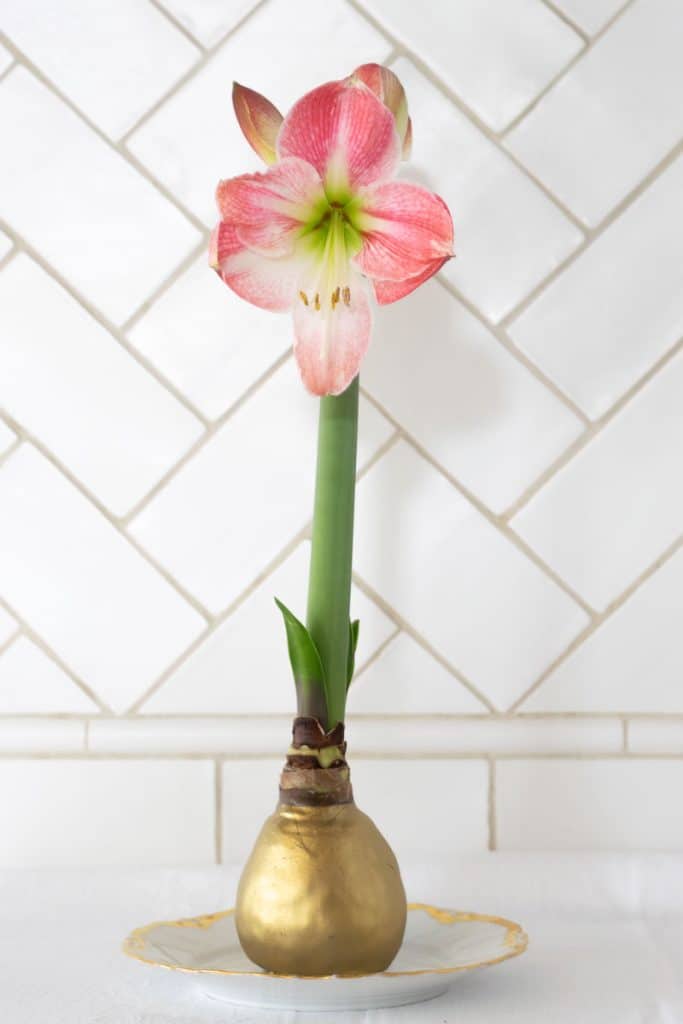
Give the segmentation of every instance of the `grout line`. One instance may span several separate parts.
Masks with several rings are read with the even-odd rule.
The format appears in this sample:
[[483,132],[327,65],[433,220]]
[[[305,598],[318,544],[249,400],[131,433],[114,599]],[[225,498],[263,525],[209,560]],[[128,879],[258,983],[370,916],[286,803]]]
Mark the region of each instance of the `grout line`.
[[[590,425],[591,421],[582,409],[534,362],[519,348],[514,344],[501,326],[487,319],[485,315],[450,281],[442,275],[437,275],[436,280],[443,288],[460,302],[496,339],[505,350],[549,391],[581,422],[586,426]],[[571,255],[565,260],[565,264],[571,259]]]
[[0,607],[4,608],[19,624],[23,633],[52,661],[56,664],[101,711],[108,714],[113,714],[113,710],[105,703],[101,699],[89,685],[81,679],[55,651],[28,623],[4,597],[0,594]]
[[400,627],[396,626],[389,636],[380,644],[369,658],[355,671],[352,679],[349,685],[349,689],[352,684],[356,682],[361,675],[379,659],[389,645],[400,635],[402,631]]
[[505,332],[512,322],[518,319],[535,300],[559,277],[627,211],[675,161],[683,151],[683,141],[679,141],[642,177],[636,186],[622,198],[598,224],[591,228],[585,225],[581,227],[585,239],[548,274],[544,277],[510,310],[501,318],[499,325]]
[[584,41],[585,45],[538,94],[505,128],[500,137],[505,138],[538,104],[557,83],[563,77],[595,46],[634,1],[630,0],[619,10],[591,37],[576,25],[549,0],[542,0],[546,7],[564,22]]
[[[427,69],[427,77],[433,80],[437,87],[447,94],[456,105],[463,109],[465,114],[472,120],[478,121],[475,115],[464,106],[461,102],[458,97],[451,96],[451,91],[441,83],[437,80],[429,73],[429,69]],[[170,390],[169,383],[159,375],[155,367],[151,366],[144,367],[155,376],[157,380]],[[488,127],[482,123],[478,125],[482,131],[493,141],[498,145],[500,145],[494,133],[492,133]],[[46,85],[51,88],[66,102],[74,109],[77,114],[87,121],[88,119],[83,116],[73,105],[69,103],[68,99],[60,95],[58,90],[46,79]],[[224,40],[228,38],[231,34],[238,29],[243,22],[240,22],[232,28],[229,33],[227,33],[223,40],[219,41],[219,43],[209,52],[214,53],[222,44]],[[544,385],[552,390],[555,390],[555,385],[541,374],[540,375],[537,368],[534,371]],[[393,49],[392,54],[396,54],[404,52],[408,52],[399,44],[395,44]],[[520,358],[519,350],[509,343],[505,346],[509,349],[507,350],[515,353],[517,358]],[[143,309],[147,307],[143,304],[139,311],[137,311],[130,319],[129,317],[129,322],[133,322],[137,316],[142,314]],[[111,141],[98,130],[96,125],[91,125],[104,139],[108,145],[112,145]],[[481,315],[475,307],[470,306],[471,310],[481,319],[489,326],[487,321]],[[179,393],[174,395],[185,404],[187,404],[187,400],[183,394]],[[261,5],[260,4],[255,7],[248,13],[243,21],[250,17]],[[139,361],[141,361],[139,354],[134,351],[136,350],[130,351],[129,349],[130,354]],[[194,409],[195,408],[190,407],[190,411],[199,416],[197,418],[203,419],[199,411]],[[367,12],[361,9],[360,12],[362,16],[366,18],[366,20],[373,20],[367,16]],[[171,479],[174,474],[174,469],[172,468],[167,475],[167,479]],[[656,175],[662,168],[661,166],[657,166],[651,174]],[[673,159],[675,155],[675,151],[672,152],[667,159],[666,157],[664,161]],[[199,69],[201,62],[192,69],[193,73],[196,73]],[[182,87],[183,81],[176,83],[176,90]],[[389,38],[389,34],[380,26],[380,29],[387,38]],[[79,301],[81,301],[81,304],[85,306],[85,304],[78,295],[73,296]],[[572,448],[568,449],[569,457],[573,456],[574,452]],[[112,333],[111,325],[105,322],[104,325]],[[126,150],[122,155],[123,155],[130,160],[130,155]],[[196,252],[194,256],[186,257],[186,260],[189,262],[192,258],[196,258]],[[614,17],[618,17],[627,8],[625,7]],[[171,276],[172,277],[178,275],[177,267]],[[562,456],[557,464],[557,469],[562,463]],[[546,482],[545,474],[540,480],[544,483]],[[46,268],[48,271],[53,273],[53,276],[56,276],[52,270],[52,268]],[[567,398],[560,393],[565,403],[567,402]],[[619,209],[619,206],[616,211],[613,212],[613,216],[616,216]],[[62,286],[69,288],[68,287],[65,282],[61,281]],[[640,191],[645,185],[643,182],[639,187]],[[203,225],[200,226],[204,234],[206,233]],[[150,297],[147,301],[149,302],[154,301],[153,297]],[[28,66],[30,65],[30,61],[26,60],[24,62]],[[38,77],[43,77],[38,68]],[[593,42],[600,36],[600,32],[599,34],[595,36]],[[39,259],[41,263],[43,262],[39,257],[37,253],[34,255]],[[529,370],[535,364],[529,364],[528,366]],[[458,295],[461,301],[465,301],[462,296]],[[419,63],[419,58],[417,58],[415,63]],[[637,188],[632,195],[639,191]],[[628,201],[629,197],[628,196],[624,203]],[[444,286],[448,288],[450,286],[446,284]],[[648,179],[644,179],[646,184]],[[92,314],[92,310],[88,310],[91,314]],[[183,210],[184,214],[188,211]],[[577,251],[583,251],[582,247],[581,249]],[[166,283],[167,287],[170,281]],[[605,31],[609,24],[609,22],[605,29]],[[162,289],[163,289],[164,285],[161,285]],[[579,411],[580,415],[584,415]],[[167,95],[166,99],[170,98]],[[502,150],[507,153],[507,150]],[[572,257],[570,255],[570,262]],[[576,595],[571,595],[574,596],[576,599]],[[352,6],[356,6],[354,3]],[[132,131],[135,129],[131,129],[131,133]],[[118,148],[115,145],[114,148]],[[453,294],[456,294],[455,290]],[[509,314],[510,317],[513,314]],[[70,287],[68,290],[71,291]],[[208,56],[209,51],[207,51]],[[511,154],[506,154],[509,156]],[[527,169],[523,168],[525,171]],[[582,227],[583,231],[583,226],[579,225]],[[541,484],[539,482],[539,487]],[[29,248],[28,246],[25,248]],[[258,381],[257,384],[258,387]],[[580,445],[579,448],[580,451]]]
[[[646,722],[661,726],[672,722],[683,725],[683,711],[574,711],[522,712],[498,711],[488,712],[483,709],[477,712],[349,712],[349,722],[367,723],[392,722],[409,726],[425,723],[449,723],[454,725],[472,723],[527,723],[531,722],[589,724],[595,722],[627,726],[633,722]],[[208,723],[229,727],[239,724],[267,724],[280,723],[285,727],[291,723],[295,712],[156,712],[142,716],[124,712],[120,714],[110,711],[106,713],[64,712],[36,712],[0,711],[0,721],[24,722],[34,720],[74,721],[82,723],[114,723],[132,726],[167,722],[201,726]],[[23,629],[14,634],[14,639],[23,634]]]
[[107,521],[132,548],[174,588],[181,597],[209,624],[213,619],[211,613],[159,562],[145,549],[135,537],[120,529],[117,519],[110,511],[42,442],[24,428],[12,421],[14,429],[18,429],[22,438],[38,450],[80,493]]
[[641,586],[675,555],[677,551],[683,547],[683,533],[663,552],[640,574],[601,612],[596,613],[596,617],[543,672],[533,684],[507,709],[510,714],[516,713],[518,709],[570,655],[587,641],[608,619],[612,617]]
[[350,6],[359,13],[378,31],[384,35],[393,48],[392,53],[408,58],[431,84],[449,100],[476,127],[520,170],[527,179],[531,180],[562,213],[581,231],[585,233],[585,226],[581,221],[559,197],[555,196],[541,180],[535,177],[527,167],[502,145],[500,137],[429,67],[416,51],[404,44],[362,6],[358,0],[347,0]]
[[12,246],[8,252],[0,259],[0,272],[16,257],[18,251],[12,239],[10,239],[12,242]]
[[17,627],[12,631],[8,637],[0,646],[0,657],[7,651],[22,634],[22,627],[17,623]]
[[127,335],[153,306],[190,268],[203,252],[208,255],[208,247],[209,231],[205,230],[201,240],[176,267],[143,301],[140,305],[119,327],[121,334]]
[[[309,535],[311,523],[310,518],[280,551],[238,595],[230,604],[217,615],[211,617],[210,628],[206,630],[183,652],[170,664],[142,695],[127,709],[127,714],[135,714],[179,667],[261,586],[270,578],[275,571]],[[398,438],[398,434],[394,433],[357,472],[357,480],[361,479]],[[292,356],[290,352],[278,362],[277,367]],[[270,372],[275,372],[274,366]]]
[[306,537],[309,529],[308,522],[281,550],[234,600],[218,615],[213,618],[208,629],[203,632],[195,641],[170,664],[155,681],[127,710],[127,715],[136,714],[140,709],[174,672],[247,600],[274,572],[293,552]]
[[125,716],[136,716],[142,706],[167,680],[184,662],[188,660],[217,629],[219,624],[212,623],[199,634],[186,649],[177,656],[148,687],[126,710]]
[[[0,454],[0,468],[7,461],[9,461],[10,457],[19,449],[22,443],[21,437],[17,437],[16,441],[12,442],[8,448]],[[6,418],[1,409],[0,410],[0,421],[5,423],[9,426],[6,422]]]
[[280,356],[257,378],[249,386],[218,418],[212,421],[206,421],[206,430],[193,444],[176,463],[171,466],[157,482],[120,520],[122,526],[127,527],[144,509],[198,453],[220,430],[231,417],[258,391],[264,386],[291,357],[291,351],[288,350]]
[[395,430],[390,436],[359,469],[356,475],[356,483],[363,479],[372,469],[394,446],[400,439],[400,430]]
[[[205,233],[206,225],[191,211],[161,182],[155,177],[149,169],[130,152],[113,140],[58,87],[29,57],[4,35],[0,35],[0,39],[14,55],[18,65],[22,65],[28,71],[64,104],[103,142],[120,157],[128,161],[148,183],[154,187],[180,213],[199,231]],[[196,71],[200,63],[193,65],[191,72]],[[187,72],[182,81],[190,76]]]
[[214,837],[215,841],[215,861],[217,865],[221,865],[223,856],[222,843],[223,824],[222,821],[222,761],[217,757],[214,761],[214,807],[215,811],[214,824],[215,833]]
[[590,49],[592,45],[591,41],[587,40],[582,33],[576,33],[584,43],[577,52],[546,84],[504,128],[499,134],[499,138],[503,139],[517,127],[542,101],[558,82],[576,66]]
[[435,648],[409,623],[376,591],[354,571],[352,577],[354,582],[365,595],[371,599],[386,615],[396,623],[398,627],[413,639],[453,676],[482,704],[491,712],[496,712],[495,708],[491,703],[463,673],[453,665]]
[[545,469],[515,500],[511,505],[500,514],[501,521],[509,523],[514,516],[581,451],[587,444],[589,439],[595,436],[593,431],[584,431],[556,458],[548,465]]
[[[609,215],[593,233],[589,233],[589,236],[585,243],[578,247],[578,249],[568,257],[568,259],[560,268],[557,273],[561,273],[569,263],[573,262],[573,259],[578,257],[593,240],[599,236],[599,235],[630,203],[638,195],[645,189],[652,180],[658,176],[663,170],[675,157],[681,149],[680,145],[679,145],[655,168],[647,178],[642,181],[636,189],[625,198],[619,206],[615,208],[611,215]],[[669,358],[673,357],[679,349],[683,341],[681,338],[681,342],[677,343],[672,350],[663,357],[642,379],[624,396],[622,400],[615,405],[617,406],[612,407],[599,423],[598,429],[583,436],[583,439],[578,439],[581,443],[577,447],[576,451],[572,451],[574,446],[570,446],[566,453],[557,460],[557,463],[562,463],[562,465],[566,464],[575,454],[590,441],[601,428],[613,418],[613,415],[623,407],[629,399],[631,397],[639,391],[641,386],[654,376],[665,365]],[[155,112],[155,110],[169,99],[185,84],[188,78],[193,76],[198,73],[207,62],[209,56],[218,50],[225,40],[241,27],[241,25],[253,15],[256,10],[263,6],[263,2],[258,4],[239,22],[234,26],[231,29],[211,50],[205,50],[205,57],[201,59],[190,70],[190,73],[177,82],[171,91],[164,96],[155,107],[146,113],[141,120],[142,123]],[[112,144],[111,140],[106,136],[94,125],[65,97],[61,95],[54,85],[47,79],[45,79],[41,72],[33,68],[27,60],[21,60],[32,72],[34,74],[64,102],[71,107],[80,118],[88,123],[91,128],[106,141],[109,146],[113,145],[113,148],[117,150],[120,154],[134,166],[136,166],[134,159],[128,151],[122,149],[121,145],[117,146]],[[457,98],[455,99],[451,96],[450,91],[433,76],[432,76],[431,72],[427,75],[442,92],[446,92],[449,98],[457,106],[468,116],[470,120],[474,121],[487,137],[496,143],[509,158],[512,156],[501,146],[497,136],[488,129],[488,127],[479,122],[475,115],[463,104]],[[134,323],[143,315],[147,308],[155,302],[159,296],[161,294],[175,281],[186,268],[183,264],[180,268],[176,268],[170,276],[157,290],[157,292],[151,294],[148,298],[134,314],[129,319],[126,323],[125,328],[126,329]],[[359,477],[369,470],[388,449],[397,441],[399,437],[403,437],[417,449],[424,457],[428,457],[428,460],[445,476],[450,479],[449,475],[429,457],[424,455],[424,453],[420,451],[419,447],[416,442],[403,432],[399,425],[399,428],[386,445],[372,458],[359,474]],[[39,262],[47,272],[57,279],[62,286],[66,288],[73,297],[92,315],[102,323],[109,332],[120,341],[115,330],[112,330],[111,326],[100,318],[100,316],[92,313],[91,308],[89,308],[89,304],[86,305],[86,301],[81,299],[69,286],[60,281],[57,275],[53,270],[43,263],[43,260],[36,253],[37,262]],[[58,664],[62,667],[73,680],[75,682],[99,705],[100,701],[96,698],[86,689],[85,685],[80,682],[66,666],[61,663],[51,650],[49,650],[40,637],[34,634],[31,637],[44,651],[47,654]],[[630,588],[625,591],[610,607],[612,611],[619,607],[621,603],[629,597],[633,591],[645,581],[651,573],[655,571],[660,566],[656,563],[654,563],[654,568],[652,567],[639,577],[635,584]],[[533,490],[530,496],[525,498],[525,501],[543,486],[547,480],[551,478],[561,467],[553,463],[553,467],[550,467],[551,471],[546,478],[546,474],[543,474],[532,486]],[[430,646],[420,639],[419,635],[414,635],[414,639],[427,649],[434,656],[443,663],[445,667],[455,675],[464,686],[468,684],[461,678],[453,668],[440,658],[436,652],[430,650]],[[582,56],[586,51],[611,25],[619,16],[625,12],[631,4],[627,3],[625,7],[620,10],[616,14],[601,30],[593,39],[586,48],[582,52],[579,56]],[[134,352],[129,350],[129,354],[144,366],[159,382],[163,386],[170,390],[169,383],[160,376],[155,368],[147,366],[141,360]],[[184,463],[188,459],[184,458],[175,466],[171,468],[164,479],[164,483],[160,486],[154,489],[154,493],[158,493],[169,479],[171,479]],[[582,642],[595,630],[608,615],[608,610],[596,617],[592,627],[589,627],[586,634],[582,634]],[[518,315],[521,309],[526,308],[525,303],[528,305],[534,299],[528,297],[502,321],[504,323],[510,322],[514,317]],[[530,295],[534,297],[548,285],[550,281],[552,281],[557,274],[555,272],[545,279]],[[138,169],[141,173],[151,181],[152,185],[164,194],[166,194],[153,177],[143,168],[141,172],[139,167]],[[202,422],[206,422],[204,418],[200,415],[192,407],[188,406],[187,399],[175,395],[184,405],[189,408],[189,411],[193,412]],[[391,58],[397,54],[404,52],[408,53],[416,64],[421,65],[420,59],[413,56],[413,55],[399,47],[395,47]],[[185,215],[188,219],[193,220],[193,218],[174,197],[173,198],[170,193],[167,197],[171,196],[171,200]],[[14,452],[19,446],[21,442],[21,436],[17,441],[4,455],[0,460],[1,463],[2,458],[6,458]],[[17,250],[14,248],[0,264],[0,268],[8,263],[14,256]],[[477,504],[464,489],[460,488],[456,481],[454,479],[449,481],[460,490],[471,501],[476,505]],[[57,461],[44,451],[43,454],[46,454],[46,457],[50,458],[61,472],[68,476],[69,476]],[[360,8],[356,3],[352,3],[352,6],[362,14],[367,20],[371,21],[372,19],[368,17],[367,12]],[[543,378],[542,373],[539,378],[543,384],[551,390],[555,387],[552,383]],[[119,524],[115,520],[111,520],[113,524],[130,542],[131,538],[121,529]],[[264,381],[260,380],[255,382],[250,390],[249,395],[259,388]],[[192,256],[186,258],[182,263],[189,265],[192,260],[197,258],[198,253],[194,252]],[[152,0],[155,6],[168,16],[170,21],[174,22],[173,18],[169,16],[165,9],[159,7],[157,0]],[[213,630],[210,628],[204,632],[199,639],[201,643]],[[92,498],[86,490],[79,487],[88,499],[94,503],[97,504],[96,500]],[[10,66],[0,77],[0,80],[16,66],[16,63]],[[127,134],[126,138],[134,132],[141,125],[138,122]],[[217,427],[204,435],[203,442],[205,443]],[[624,727],[625,742],[626,740],[628,725],[626,719],[625,718],[623,723]],[[505,347],[511,352],[513,348],[517,353],[518,351],[509,341]],[[277,566],[275,566],[265,573],[262,579],[266,579]],[[541,98],[540,94],[537,98],[518,120],[527,113],[530,108]],[[563,73],[569,69],[575,61],[573,61],[556,77],[560,78]],[[660,560],[657,562],[665,561],[674,552],[672,551],[665,557],[660,555]],[[555,204],[559,206],[560,204],[557,199],[549,193],[547,193]],[[226,619],[235,604],[234,601],[232,606],[223,614]],[[374,660],[374,656],[372,657],[360,671],[362,671]],[[521,168],[533,181],[533,176],[522,166]],[[550,9],[554,9],[549,1],[549,0],[543,0]],[[514,512],[510,511],[505,514],[505,519],[509,518]],[[380,601],[374,596],[375,603],[382,607],[381,599]],[[179,586],[172,578],[168,580],[177,588]],[[456,295],[456,291],[444,283],[444,286],[448,288]],[[198,222],[201,226],[201,230],[206,234],[205,226]],[[241,404],[243,400],[246,400],[245,396],[236,403],[236,405]],[[380,408],[374,400],[370,398],[369,400],[378,408]],[[392,638],[398,634],[399,630],[397,630],[389,639],[388,643]],[[380,26],[378,26],[385,36],[389,35]],[[580,230],[585,231],[585,227],[579,223],[576,224],[582,229]],[[392,610],[391,616],[396,622],[396,615]],[[227,418],[231,413],[232,409],[223,415]],[[42,451],[42,446],[38,443],[34,442],[38,448]],[[248,588],[245,593],[246,597],[252,591]],[[495,517],[489,515],[487,518],[492,518],[495,523],[496,521]],[[542,184],[535,182],[545,191],[546,191]],[[591,614],[596,615],[591,609],[588,609],[590,615]],[[23,247],[28,251],[30,251],[28,245]],[[32,633],[27,626],[26,628],[27,633]],[[391,417],[387,417],[392,423],[396,422],[391,419]],[[542,680],[540,680],[534,685],[539,685]],[[14,50],[14,46],[10,46],[9,49]],[[478,313],[479,319],[483,319],[480,313],[479,315]],[[675,551],[680,542],[677,541]],[[564,400],[567,405],[567,400],[565,395]],[[519,509],[513,506],[515,512]],[[129,513],[129,517],[132,517],[133,513]],[[585,419],[585,415],[581,414],[582,418]],[[13,639],[19,634],[14,634]],[[526,699],[527,694],[521,699]],[[380,410],[386,416],[386,413],[380,409]],[[479,696],[474,690],[475,696]],[[263,582],[262,581],[259,576],[259,582]],[[554,11],[557,15],[560,12]],[[204,245],[204,241],[201,242],[202,246]],[[27,439],[30,440],[30,438],[27,434]],[[486,705],[489,706],[487,701],[485,701]],[[281,360],[286,362],[286,358]],[[568,19],[565,19],[569,25]],[[490,325],[484,320],[489,327]],[[510,129],[510,125],[506,131]],[[461,298],[458,294],[457,298]],[[538,372],[535,376],[539,376]],[[237,600],[241,603],[241,599]],[[579,32],[580,36],[583,33]],[[146,557],[151,561],[147,555]],[[191,454],[188,458],[192,457]],[[189,35],[188,38],[192,38]],[[571,216],[570,219],[574,219]],[[155,568],[159,568],[156,565]],[[16,614],[13,611],[12,614]],[[301,539],[300,537],[298,543]],[[206,614],[204,616],[206,619]],[[379,652],[377,654],[378,657]]]
[[17,60],[12,60],[9,65],[0,72],[0,83],[12,72],[17,65]]
[[567,15],[566,13],[556,6],[552,0],[540,0],[544,5],[579,36],[582,38],[585,43],[589,44],[591,39],[590,35]]
[[[257,11],[268,3],[268,0],[260,0],[244,15],[215,43],[208,48],[192,37],[188,37],[202,49],[202,56],[182,78],[176,81],[172,87],[156,102],[142,114],[117,142],[128,155],[127,145],[133,134],[143,127],[157,112],[164,105],[172,99],[191,79],[195,77],[207,66],[211,59],[226,42],[232,36],[238,32],[246,22],[250,20]],[[158,3],[153,1],[158,8]]]
[[192,44],[203,53],[206,53],[206,48],[202,42],[190,32],[182,22],[158,0],[148,0],[149,3],[178,31]]
[[[122,761],[196,761],[228,763],[246,761],[281,761],[283,755],[270,749],[219,755],[209,750],[197,751],[160,750],[154,751],[90,751],[86,754],[82,751],[50,751],[28,747],[21,750],[0,750],[0,761],[13,760],[33,760],[50,761],[55,760]],[[675,751],[663,752],[657,751],[625,753],[621,751],[615,752],[530,750],[524,751],[495,752],[495,762],[528,760],[539,761],[608,761],[643,762],[654,761],[683,762],[683,754]],[[438,751],[428,750],[407,752],[389,748],[380,748],[372,751],[366,750],[355,755],[353,761],[440,761],[444,762],[485,761],[494,756],[486,751]]]
[[585,448],[616,419],[619,414],[638,396],[683,349],[683,335],[638,379],[621,396],[598,420],[592,422],[586,431],[580,436],[530,485],[502,515],[501,519],[507,522],[523,509],[541,489]]
[[500,516],[496,516],[485,504],[444,467],[409,433],[404,429],[378,401],[361,387],[361,393],[396,427],[404,441],[412,446],[417,453],[431,465],[457,490],[495,527],[520,551],[592,618],[598,613],[568,584],[548,565],[540,557]]
[[[137,350],[124,336],[120,328],[111,321],[64,277],[59,270],[49,263],[35,247],[15,231],[7,222],[0,218],[0,229],[10,236],[16,247],[16,252],[23,252],[36,262],[86,313],[108,332],[110,336],[127,352],[129,356],[154,378],[161,387],[168,392],[190,413],[201,423],[206,426],[209,421],[177,387],[159,371],[157,367]],[[192,249],[196,259],[198,249]]]
[[497,848],[497,829],[496,806],[496,760],[492,757],[488,757],[488,764],[488,849],[494,852]]

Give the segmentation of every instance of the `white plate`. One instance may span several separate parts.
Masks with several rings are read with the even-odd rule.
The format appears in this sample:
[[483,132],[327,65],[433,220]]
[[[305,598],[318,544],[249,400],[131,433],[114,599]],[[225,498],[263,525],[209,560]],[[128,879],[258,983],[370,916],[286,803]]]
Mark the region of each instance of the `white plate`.
[[519,925],[497,917],[440,909],[426,904],[412,903],[409,907],[408,921],[403,944],[390,969],[382,973],[351,977],[307,978],[266,973],[253,964],[242,951],[237,937],[233,909],[199,917],[156,923],[136,929],[124,942],[123,949],[126,954],[144,963],[188,973],[206,995],[226,1002],[272,1009],[325,1010],[369,1009],[414,1003],[443,994],[459,973],[498,963],[523,953],[527,946],[527,936]]

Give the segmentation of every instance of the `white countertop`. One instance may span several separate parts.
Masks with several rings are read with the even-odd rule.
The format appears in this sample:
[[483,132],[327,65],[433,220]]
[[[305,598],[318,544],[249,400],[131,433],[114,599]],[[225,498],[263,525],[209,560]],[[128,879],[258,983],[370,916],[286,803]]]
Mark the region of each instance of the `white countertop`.
[[[431,1002],[401,1009],[328,1015],[337,1024],[409,1024],[642,1024],[680,1024],[683,1020],[683,856],[653,855],[494,855],[444,864],[403,866],[409,899],[511,917],[523,924],[531,936],[528,953],[491,969],[457,977],[449,993]],[[155,920],[197,914],[232,905],[237,875],[235,867],[200,869],[91,869],[63,871],[3,871],[0,875],[0,1019],[8,1024],[239,1024],[255,1021],[311,1024],[326,1015],[262,1012],[212,1002],[198,993],[187,977],[134,963],[119,952],[121,941],[134,926]]]

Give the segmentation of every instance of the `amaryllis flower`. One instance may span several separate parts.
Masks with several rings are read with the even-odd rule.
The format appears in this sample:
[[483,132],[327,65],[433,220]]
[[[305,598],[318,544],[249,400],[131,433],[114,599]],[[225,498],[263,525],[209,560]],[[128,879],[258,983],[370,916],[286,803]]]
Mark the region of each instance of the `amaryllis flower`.
[[411,126],[403,87],[390,69],[367,63],[343,80],[326,83],[298,100],[284,119],[270,102],[256,92],[236,84],[232,95],[238,121],[251,146],[270,167],[263,173],[247,174],[219,182],[217,200],[221,218],[211,237],[211,264],[234,292],[255,305],[273,311],[293,310],[295,354],[305,386],[315,395],[340,394],[356,376],[372,332],[368,282],[379,305],[396,302],[434,274],[453,253],[453,228],[450,213],[442,199],[420,185],[391,180],[410,146]]

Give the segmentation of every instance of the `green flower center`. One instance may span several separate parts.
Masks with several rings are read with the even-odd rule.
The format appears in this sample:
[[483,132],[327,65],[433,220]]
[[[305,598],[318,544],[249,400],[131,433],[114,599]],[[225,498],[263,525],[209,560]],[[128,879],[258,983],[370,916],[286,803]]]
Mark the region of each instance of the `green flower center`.
[[312,206],[309,216],[302,228],[297,244],[298,251],[312,266],[311,280],[313,286],[299,292],[300,301],[316,310],[334,310],[340,302],[348,306],[351,298],[349,283],[351,259],[360,251],[362,244],[360,227],[362,211],[359,199],[339,189],[330,195],[331,190],[326,189],[325,195]]

